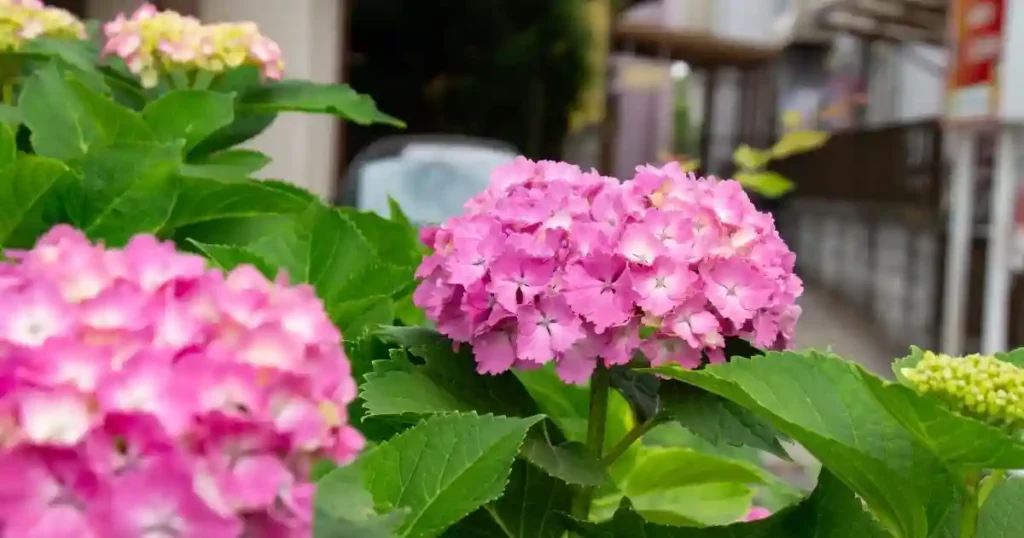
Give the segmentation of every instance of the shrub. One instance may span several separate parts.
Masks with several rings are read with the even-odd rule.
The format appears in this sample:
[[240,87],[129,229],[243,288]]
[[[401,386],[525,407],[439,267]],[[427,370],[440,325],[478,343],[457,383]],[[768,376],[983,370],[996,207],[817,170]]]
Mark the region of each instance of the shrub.
[[[158,536],[559,537],[798,537],[999,538],[1020,535],[1023,484],[1006,470],[1024,467],[1018,416],[1022,352],[959,359],[914,350],[893,368],[899,382],[886,381],[828,352],[786,352],[801,284],[791,273],[793,256],[735,182],[694,179],[675,167],[643,168],[625,185],[560,163],[519,162],[494,172],[490,188],[467,205],[465,214],[424,232],[425,246],[396,205],[390,217],[331,207],[289,183],[251,179],[268,158],[233,146],[259,133],[282,111],[327,112],[361,123],[401,124],[350,88],[277,78],[273,47],[246,26],[197,29],[198,37],[223,36],[223,66],[205,48],[108,46],[114,57],[72,32],[40,33],[33,17],[67,18],[31,2],[4,2],[0,14],[11,28],[1,57],[5,102],[0,115],[0,533],[21,537]],[[783,440],[799,443],[823,465],[812,493],[789,486],[756,463],[765,452],[787,459]],[[109,27],[111,39],[132,42],[129,20],[194,25],[194,21],[146,9]]]

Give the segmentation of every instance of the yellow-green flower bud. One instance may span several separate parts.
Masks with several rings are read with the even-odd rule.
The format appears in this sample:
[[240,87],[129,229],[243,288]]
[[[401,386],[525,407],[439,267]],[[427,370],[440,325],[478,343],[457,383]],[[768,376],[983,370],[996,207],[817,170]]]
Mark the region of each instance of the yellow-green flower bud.
[[909,385],[921,394],[940,400],[956,413],[1015,431],[1024,421],[1024,371],[1013,364],[999,360],[991,356],[974,355],[958,358],[926,351],[918,364],[911,368],[905,368],[900,371]]

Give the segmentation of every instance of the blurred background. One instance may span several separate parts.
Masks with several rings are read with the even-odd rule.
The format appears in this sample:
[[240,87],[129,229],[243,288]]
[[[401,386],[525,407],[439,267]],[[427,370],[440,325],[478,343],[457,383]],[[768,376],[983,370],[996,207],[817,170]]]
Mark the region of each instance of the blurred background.
[[[948,264],[952,132],[943,129],[948,73],[955,57],[949,30],[969,8],[996,6],[1000,18],[1007,0],[164,0],[156,4],[211,21],[251,19],[283,46],[290,76],[346,83],[374,97],[381,109],[408,122],[408,130],[347,125],[320,117],[284,117],[252,144],[275,159],[266,176],[290,179],[330,200],[385,211],[390,194],[418,221],[435,221],[453,213],[486,182],[489,169],[518,155],[566,160],[619,177],[630,177],[638,164],[681,160],[707,174],[730,177],[737,173],[737,147],[770,148],[790,129],[828,132],[827,142],[812,150],[772,160],[769,171],[794,183],[785,196],[759,197],[798,256],[798,270],[807,283],[798,347],[828,347],[881,373],[911,344],[939,349],[943,344],[944,283]],[[980,340],[995,132],[981,127],[971,150],[974,203],[962,264],[967,267],[956,326],[956,351],[977,350]],[[47,2],[103,20],[140,4],[133,0],[63,0]],[[1024,289],[1014,277],[1008,295],[1007,346],[1024,345]]]

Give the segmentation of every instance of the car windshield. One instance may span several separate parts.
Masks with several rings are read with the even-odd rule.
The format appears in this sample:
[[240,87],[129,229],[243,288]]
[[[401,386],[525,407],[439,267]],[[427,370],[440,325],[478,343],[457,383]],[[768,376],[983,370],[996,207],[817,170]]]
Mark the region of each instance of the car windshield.
[[492,169],[515,160],[512,152],[472,145],[433,143],[411,143],[399,155],[375,160],[364,164],[355,176],[359,182],[357,205],[360,209],[376,212],[385,216],[389,214],[388,196],[399,203],[411,221],[418,225],[435,224],[461,213],[464,205],[469,199],[486,188]]

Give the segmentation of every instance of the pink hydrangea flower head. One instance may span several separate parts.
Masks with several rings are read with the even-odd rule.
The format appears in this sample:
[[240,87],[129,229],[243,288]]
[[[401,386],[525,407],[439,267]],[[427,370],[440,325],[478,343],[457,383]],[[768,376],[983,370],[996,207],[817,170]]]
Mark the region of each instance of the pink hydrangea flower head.
[[[432,252],[419,267],[420,284],[413,298],[444,334],[459,342],[472,343],[480,373],[496,373],[553,362],[564,381],[584,383],[600,361],[606,365],[625,364],[639,349],[653,364],[674,363],[690,368],[725,360],[724,347],[727,338],[741,337],[767,348],[787,347],[800,309],[794,304],[803,287],[793,272],[794,257],[776,232],[771,216],[758,212],[737,182],[697,178],[672,164],[662,168],[640,167],[632,181],[624,183],[563,163],[520,160],[494,171],[489,187],[466,204],[465,213],[420,234]],[[645,340],[639,337],[642,325],[654,330]]]
[[216,73],[242,65],[258,66],[265,78],[280,79],[283,75],[284,65],[280,48],[274,41],[260,34],[255,24],[250,22],[203,25],[198,19],[167,10],[158,10],[153,4],[144,4],[128,17],[122,13],[103,27],[107,40],[103,51],[104,55],[114,55],[124,59],[130,70],[140,77],[144,87],[154,87],[163,72],[177,71],[190,76],[200,69]]
[[82,39],[86,37],[85,27],[81,20],[66,10],[47,6],[39,0],[0,0],[0,51],[11,51],[20,49],[25,42],[39,37],[55,38]]
[[0,528],[20,536],[141,536],[156,528],[180,536],[309,535],[311,520],[309,468],[315,457],[348,462],[362,449],[363,437],[347,423],[346,408],[357,392],[339,335],[311,287],[269,281],[251,266],[242,266],[227,274],[207,268],[202,258],[185,254],[151,236],[136,236],[122,249],[104,249],[70,227],[58,226],[42,237],[31,251],[6,251],[7,261],[0,261]]

